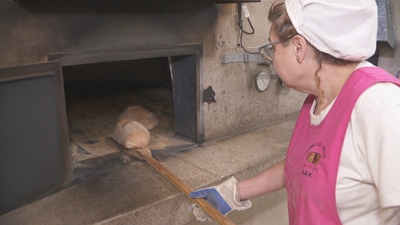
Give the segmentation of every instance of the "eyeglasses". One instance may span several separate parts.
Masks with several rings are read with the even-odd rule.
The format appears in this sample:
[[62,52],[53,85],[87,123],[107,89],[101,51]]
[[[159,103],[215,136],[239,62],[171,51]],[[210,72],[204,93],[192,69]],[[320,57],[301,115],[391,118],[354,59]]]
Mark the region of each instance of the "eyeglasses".
[[274,56],[274,49],[271,47],[275,44],[279,43],[281,41],[277,41],[273,42],[269,44],[259,47],[258,50],[263,57],[268,61],[272,61]]

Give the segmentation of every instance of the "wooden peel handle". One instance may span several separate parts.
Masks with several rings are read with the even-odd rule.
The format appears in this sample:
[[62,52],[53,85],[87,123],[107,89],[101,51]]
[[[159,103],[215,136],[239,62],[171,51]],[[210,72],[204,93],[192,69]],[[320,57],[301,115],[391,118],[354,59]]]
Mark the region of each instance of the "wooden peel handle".
[[[173,174],[150,155],[146,154],[142,154],[143,158],[154,168],[167,179],[176,187],[187,196],[189,196],[189,193],[192,191],[191,188],[184,183],[177,177]],[[210,217],[220,224],[225,225],[234,225],[234,223],[220,212],[204,199],[194,198],[191,199],[198,204]]]

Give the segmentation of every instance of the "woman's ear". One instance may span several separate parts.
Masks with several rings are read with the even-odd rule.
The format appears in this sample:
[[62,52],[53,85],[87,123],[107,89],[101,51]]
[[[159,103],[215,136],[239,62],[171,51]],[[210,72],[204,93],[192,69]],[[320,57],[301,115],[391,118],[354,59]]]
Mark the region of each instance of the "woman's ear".
[[303,37],[300,35],[295,35],[292,40],[293,40],[294,48],[294,53],[298,63],[302,63],[305,57],[307,48],[307,42],[304,37]]

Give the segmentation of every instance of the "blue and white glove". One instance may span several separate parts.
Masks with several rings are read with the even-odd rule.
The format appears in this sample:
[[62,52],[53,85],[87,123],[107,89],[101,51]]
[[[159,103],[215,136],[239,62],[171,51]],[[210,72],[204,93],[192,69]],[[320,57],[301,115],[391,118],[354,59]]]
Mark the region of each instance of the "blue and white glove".
[[[192,198],[203,198],[206,200],[218,210],[223,214],[226,215],[233,210],[244,210],[250,208],[252,205],[250,200],[240,201],[238,195],[236,191],[236,187],[237,181],[234,177],[232,177],[221,184],[217,186],[201,189],[192,192],[188,195]],[[196,215],[195,211],[192,212]]]

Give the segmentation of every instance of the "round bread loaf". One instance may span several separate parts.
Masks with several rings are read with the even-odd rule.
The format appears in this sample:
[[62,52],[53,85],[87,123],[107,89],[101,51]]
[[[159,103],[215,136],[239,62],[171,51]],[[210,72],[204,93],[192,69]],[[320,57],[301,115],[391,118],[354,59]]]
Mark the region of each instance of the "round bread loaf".
[[148,145],[150,138],[150,134],[148,130],[140,123],[136,121],[128,119],[124,119],[124,120],[119,121],[115,127],[111,135],[111,137],[126,148],[130,149],[141,148],[145,147]]
[[146,109],[141,106],[134,105],[127,108],[127,109],[123,111],[118,120],[130,119],[136,121],[140,123],[149,130],[153,129],[159,125],[159,121],[150,111]]

